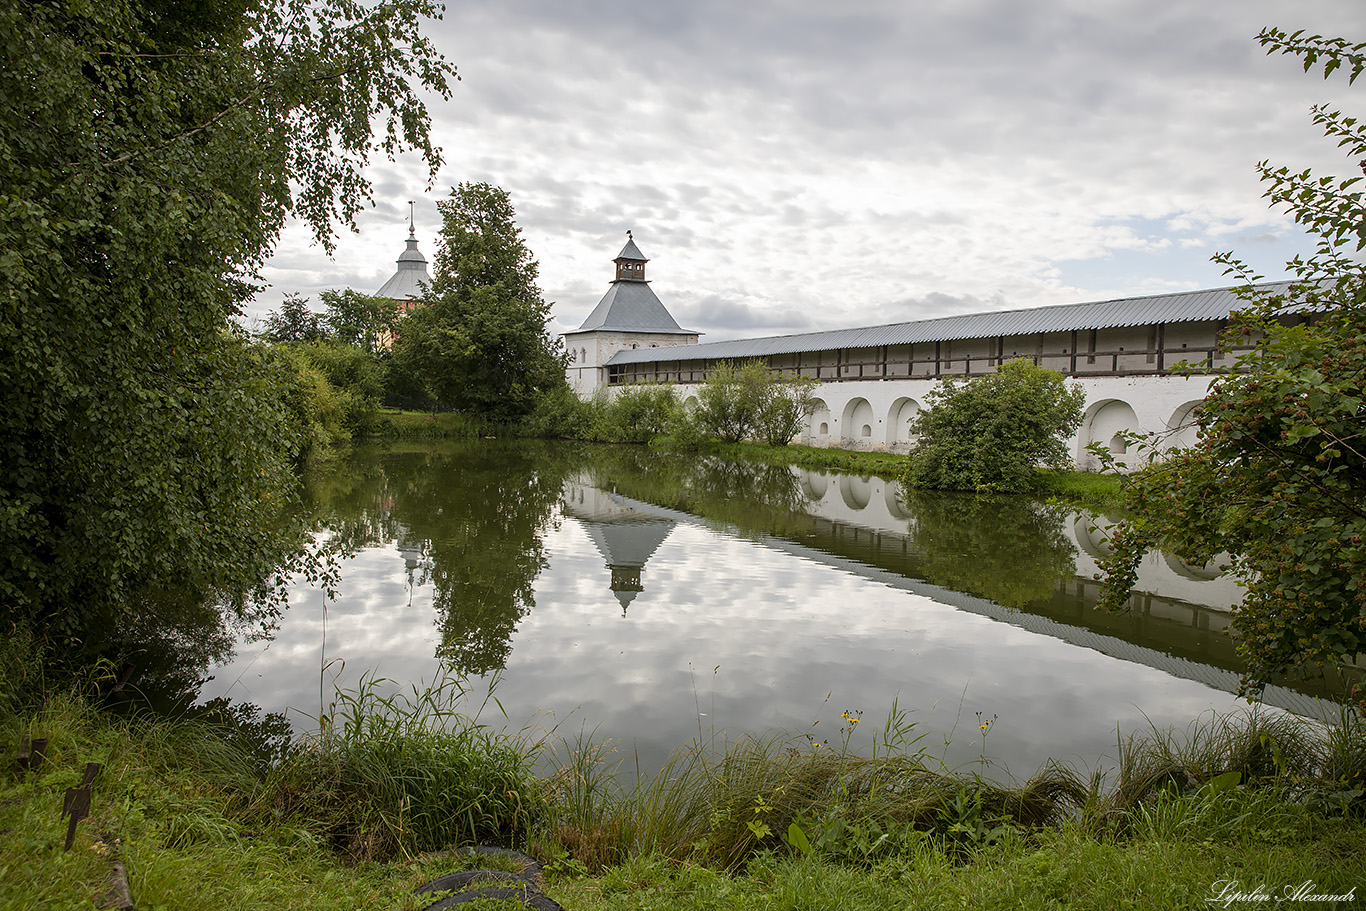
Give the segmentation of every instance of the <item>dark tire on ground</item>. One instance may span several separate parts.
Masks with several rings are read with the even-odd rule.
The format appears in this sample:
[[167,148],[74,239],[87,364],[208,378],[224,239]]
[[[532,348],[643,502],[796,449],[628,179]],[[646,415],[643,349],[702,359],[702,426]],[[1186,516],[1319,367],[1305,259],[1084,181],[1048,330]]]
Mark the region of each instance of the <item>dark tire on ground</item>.
[[521,864],[521,868],[518,874],[523,880],[539,885],[542,880],[543,865],[533,858],[521,852],[515,850],[494,846],[477,845],[463,847],[456,850],[456,855],[471,856],[499,857],[513,860]]
[[[529,884],[529,881],[518,875],[504,870],[465,870],[442,875],[418,887],[415,891],[418,895],[441,891],[462,891],[474,884],[493,886],[501,883],[512,884]],[[534,884],[530,885],[534,889]]]
[[479,898],[520,900],[525,907],[538,911],[565,911],[559,904],[546,896],[523,888],[485,888],[467,891],[446,898],[425,907],[424,911],[439,911],[474,901]]

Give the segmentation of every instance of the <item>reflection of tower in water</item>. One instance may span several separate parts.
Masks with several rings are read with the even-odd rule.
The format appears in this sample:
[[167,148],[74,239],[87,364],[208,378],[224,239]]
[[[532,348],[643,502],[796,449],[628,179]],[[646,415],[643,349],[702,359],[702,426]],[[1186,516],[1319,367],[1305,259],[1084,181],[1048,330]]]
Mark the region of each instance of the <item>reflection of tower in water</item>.
[[395,544],[397,550],[404,560],[410,607],[414,589],[427,584],[431,581],[432,559],[429,548],[430,541],[419,537],[412,536],[410,530],[399,524]]
[[566,514],[578,519],[602,556],[611,574],[609,587],[622,607],[623,616],[635,597],[643,591],[642,572],[646,563],[677,524],[672,520],[642,512],[631,507],[619,495],[598,489],[580,481],[570,481],[565,484],[563,501]]

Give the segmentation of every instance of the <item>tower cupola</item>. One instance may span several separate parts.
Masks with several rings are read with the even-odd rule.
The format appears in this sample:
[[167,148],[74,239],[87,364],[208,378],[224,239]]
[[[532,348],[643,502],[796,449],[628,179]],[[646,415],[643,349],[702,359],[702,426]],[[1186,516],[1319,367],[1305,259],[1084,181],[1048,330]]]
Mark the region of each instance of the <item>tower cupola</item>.
[[410,309],[423,294],[431,281],[427,268],[427,259],[419,252],[412,209],[414,203],[410,202],[410,231],[405,243],[405,249],[399,256],[396,263],[397,270],[376,293],[376,296],[388,298],[395,301],[405,312]]
[[645,281],[645,263],[649,261],[643,255],[634,243],[632,232],[628,230],[628,241],[614,261],[616,265],[616,272],[615,281]]

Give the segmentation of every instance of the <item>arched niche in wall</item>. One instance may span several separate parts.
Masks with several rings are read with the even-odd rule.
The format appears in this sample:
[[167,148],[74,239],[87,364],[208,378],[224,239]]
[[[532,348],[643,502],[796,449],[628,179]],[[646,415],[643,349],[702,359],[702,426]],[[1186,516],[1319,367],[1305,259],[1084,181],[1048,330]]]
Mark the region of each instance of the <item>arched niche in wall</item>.
[[1099,467],[1098,461],[1085,448],[1093,443],[1099,442],[1108,449],[1115,461],[1122,466],[1133,468],[1139,463],[1136,448],[1126,441],[1126,434],[1136,434],[1142,431],[1133,408],[1128,403],[1118,399],[1107,399],[1092,404],[1084,416],[1079,441],[1078,463],[1083,467],[1093,469]]
[[908,397],[902,397],[895,400],[890,407],[887,421],[889,446],[896,446],[901,445],[908,449],[913,440],[913,436],[910,428],[913,421],[921,409],[920,403],[916,399]]
[[879,423],[876,418],[869,402],[861,397],[855,397],[846,404],[841,419],[840,438],[842,447],[863,449],[870,448],[874,442],[883,442],[874,438],[875,429]]
[[814,407],[809,418],[808,437],[811,445],[820,446],[828,445],[830,433],[831,414],[828,405],[821,399],[817,398],[814,402]]
[[1166,428],[1167,432],[1164,441],[1164,448],[1189,448],[1197,443],[1197,431],[1195,410],[1202,404],[1204,400],[1197,400],[1185,403],[1176,409],[1168,420]]

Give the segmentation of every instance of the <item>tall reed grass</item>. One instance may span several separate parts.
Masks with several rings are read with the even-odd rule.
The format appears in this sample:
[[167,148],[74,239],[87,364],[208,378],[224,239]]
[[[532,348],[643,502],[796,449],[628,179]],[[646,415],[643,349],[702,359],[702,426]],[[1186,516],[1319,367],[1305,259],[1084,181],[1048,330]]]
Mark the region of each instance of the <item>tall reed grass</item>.
[[251,808],[256,819],[286,819],[322,834],[338,850],[355,861],[381,859],[487,840],[505,842],[521,839],[538,812],[539,792],[533,781],[532,758],[537,745],[528,738],[513,736],[478,721],[488,699],[471,713],[464,706],[471,694],[462,678],[446,675],[424,689],[383,693],[393,681],[369,676],[353,691],[338,691],[335,701],[320,721],[320,733],[300,743],[267,777]]
[[700,739],[674,753],[660,773],[640,780],[614,774],[612,746],[586,738],[561,742],[552,773],[541,781],[544,814],[532,837],[535,850],[574,869],[595,872],[637,856],[655,856],[733,870],[767,854],[813,854],[862,865],[930,847],[963,859],[1003,839],[1073,824],[1099,838],[1195,839],[1220,837],[1252,828],[1274,829],[1306,811],[1366,815],[1361,778],[1366,767],[1366,724],[1347,711],[1339,725],[1328,727],[1270,710],[1203,716],[1183,731],[1152,728],[1117,740],[1118,766],[1084,775],[1072,766],[1048,762],[1026,781],[998,782],[975,771],[951,770],[918,746],[919,734],[894,707],[881,735],[860,754],[847,739],[830,747],[800,735]]
[[1008,828],[1051,825],[1085,804],[1087,789],[1070,769],[1050,764],[1025,783],[1008,786],[947,771],[916,745],[920,737],[895,706],[868,756],[852,749],[848,738],[832,747],[802,735],[744,736],[735,741],[709,736],[676,751],[658,773],[623,787],[610,771],[608,747],[590,740],[564,744],[563,759],[545,781],[545,824],[539,831],[539,849],[548,856],[569,855],[586,870],[595,871],[637,855],[654,855],[735,870],[759,852],[821,853],[847,861],[871,862],[931,837],[951,847],[984,846]]

